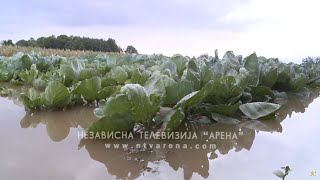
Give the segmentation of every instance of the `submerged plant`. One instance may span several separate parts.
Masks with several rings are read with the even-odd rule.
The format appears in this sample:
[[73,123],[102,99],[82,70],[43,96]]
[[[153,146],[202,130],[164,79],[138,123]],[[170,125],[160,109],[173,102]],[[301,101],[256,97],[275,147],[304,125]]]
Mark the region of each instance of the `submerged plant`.
[[289,166],[284,166],[286,167],[281,167],[281,169],[284,169],[282,171],[280,170],[275,171],[272,173],[283,180],[285,180],[286,176],[288,175],[290,171],[292,171]]

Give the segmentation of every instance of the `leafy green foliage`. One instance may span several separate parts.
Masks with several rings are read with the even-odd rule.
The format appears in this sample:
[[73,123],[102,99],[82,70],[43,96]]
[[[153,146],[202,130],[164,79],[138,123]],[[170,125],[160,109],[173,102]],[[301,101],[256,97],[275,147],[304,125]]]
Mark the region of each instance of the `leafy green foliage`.
[[120,67],[115,67],[115,68],[111,70],[112,77],[120,84],[124,84],[128,77],[128,75],[124,68]]
[[193,59],[189,61],[188,66],[186,73],[186,75],[184,79],[193,82],[195,90],[199,90],[200,89],[201,81],[201,75],[199,67],[196,63],[194,59]]
[[105,104],[100,104],[99,107],[94,110],[95,115],[99,118],[101,118],[105,116],[112,116],[113,114],[120,113],[118,114],[125,113],[130,113],[131,111],[131,105],[129,101],[127,96],[124,94],[117,94],[116,96],[112,97],[109,98]]
[[76,73],[74,69],[70,66],[63,64],[62,66],[61,64],[59,71],[58,71],[59,73],[62,77],[63,78],[62,83],[67,86],[70,86],[72,84],[76,77]]
[[210,101],[214,104],[227,104],[236,102],[240,97],[242,94],[243,89],[238,84],[234,76],[221,76],[218,80],[214,81],[213,86],[214,91],[212,91]]
[[166,87],[163,99],[163,105],[166,106],[166,105],[171,106],[175,105],[178,102],[184,97],[194,91],[193,82],[184,80],[177,82],[174,84]]
[[132,130],[135,124],[135,123],[131,114],[129,113],[120,113],[122,114],[117,113],[112,115],[102,117],[102,118],[95,122],[89,127],[88,132],[98,133],[103,132],[108,132],[121,131],[123,132]]
[[99,117],[111,116],[117,113],[121,114],[122,113],[129,113],[132,115],[133,119],[136,123],[140,123],[145,125],[149,125],[148,124],[155,114],[154,109],[152,102],[149,97],[145,88],[138,84],[130,84],[122,87],[120,91],[115,97],[110,97],[106,103],[95,110],[95,114]]
[[214,120],[220,123],[229,124],[236,124],[240,123],[240,121],[234,118],[219,114],[216,113],[212,113],[211,115]]
[[152,109],[152,105],[146,90],[145,89],[145,88],[140,85],[136,84],[130,84],[123,86],[119,92],[126,95],[131,106],[131,112],[135,121],[139,123],[141,123],[147,125],[154,115]]
[[210,107],[210,111],[213,112],[223,115],[229,116],[234,115],[239,108],[240,104],[239,102],[237,103],[232,105],[222,104],[218,105],[214,105]]
[[32,84],[30,83],[34,82],[32,81],[36,79],[38,75],[38,71],[35,64],[33,64],[32,66],[31,64],[30,70],[19,70],[17,74],[18,74],[19,78],[23,81],[28,84]]
[[266,116],[272,113],[273,113],[278,110],[281,106],[277,104],[262,102],[255,102],[253,103],[249,103],[240,105],[239,108],[246,116],[252,119],[258,119],[258,118]]
[[53,81],[49,83],[49,84],[46,88],[44,94],[45,101],[47,106],[52,107],[63,107],[67,105],[69,103],[70,99],[70,93],[68,89],[62,84],[58,82],[54,81]]
[[183,73],[187,66],[185,65],[188,63],[189,59],[186,57],[184,57],[180,55],[175,55],[171,58],[172,62],[174,62],[176,64],[176,68],[178,76],[181,77]]
[[[291,63],[285,64],[274,58],[259,57],[254,53],[244,59],[240,56],[236,56],[232,51],[227,51],[221,60],[216,52],[214,57],[206,55],[195,58],[191,58],[178,55],[171,57],[160,55],[120,54],[108,54],[95,57],[68,57],[52,56],[46,57],[36,54],[27,54],[19,53],[11,57],[0,57],[0,81],[23,85],[28,89],[21,94],[21,98],[27,110],[49,110],[53,108],[63,108],[67,106],[85,105],[98,106],[94,111],[99,120],[90,127],[89,131],[97,132],[104,131],[131,131],[135,125],[139,124],[146,128],[160,128],[164,131],[174,131],[184,122],[194,118],[202,119],[202,123],[213,123],[238,124],[263,129],[263,123],[255,119],[268,118],[283,108],[288,100],[287,92],[291,91],[296,93],[303,92],[309,87],[320,87],[320,66],[314,63],[305,63],[301,65]],[[0,90],[3,95],[10,94],[5,87]],[[165,114],[159,110],[163,108],[170,108]],[[243,119],[250,119],[243,124]]]
[[172,132],[173,131],[178,127],[179,127],[183,120],[184,120],[185,116],[184,111],[182,106],[175,108],[172,110],[164,117],[163,122],[164,122],[162,126],[163,130],[168,132]]
[[26,94],[22,94],[21,97],[23,103],[26,108],[31,109],[40,109],[43,104],[42,101],[39,91],[38,93],[34,88],[30,88]]
[[146,82],[144,86],[149,94],[155,94],[159,96],[160,96],[165,92],[165,88],[171,85],[175,84],[175,81],[170,77],[166,75],[158,74],[153,74]]
[[144,85],[147,80],[149,79],[150,75],[151,74],[147,71],[143,71],[142,69],[142,71],[137,68],[133,70],[131,77],[131,83],[136,84]]
[[182,104],[184,104],[186,110],[188,110],[192,108],[197,106],[206,100],[206,99],[213,91],[214,85],[213,81],[211,81],[207,83],[205,87],[203,87],[200,91],[196,91],[191,93],[187,95],[178,102],[177,105],[178,106]]
[[75,90],[76,92],[77,93],[78,93],[87,101],[91,102],[95,100],[99,99],[98,96],[99,92],[101,88],[101,79],[98,77],[93,77],[89,79],[86,79],[80,82],[80,83]]
[[256,53],[254,53],[244,59],[244,67],[248,70],[249,74],[249,80],[248,85],[255,86],[257,86],[259,82],[260,76],[260,65],[258,61],[258,59]]
[[24,55],[20,58],[20,60],[21,68],[24,69],[25,69],[29,70],[32,64],[32,57],[30,55],[26,54]]

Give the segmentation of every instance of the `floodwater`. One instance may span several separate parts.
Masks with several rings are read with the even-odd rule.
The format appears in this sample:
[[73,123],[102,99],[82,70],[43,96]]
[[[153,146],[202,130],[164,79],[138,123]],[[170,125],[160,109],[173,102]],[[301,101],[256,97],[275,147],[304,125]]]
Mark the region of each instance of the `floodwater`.
[[[320,129],[319,113],[320,101],[318,92],[307,92],[299,95],[290,96],[290,101],[280,110],[277,118],[268,120],[247,122],[240,125],[227,125],[213,124],[204,126],[199,124],[193,126],[200,135],[204,132],[221,132],[236,134],[237,138],[224,137],[206,138],[180,140],[141,140],[137,139],[121,140],[104,140],[80,139],[82,129],[90,126],[96,119],[92,111],[93,107],[79,107],[65,111],[45,112],[32,114],[25,112],[24,108],[13,98],[0,98],[0,180],[60,180],[127,179],[200,179],[235,180],[265,180],[280,179],[272,173],[284,166],[289,166],[292,170],[286,178],[288,180],[294,180],[319,179],[310,175],[310,171],[318,171],[320,177],[320,157],[319,153],[320,143],[319,139]],[[118,143],[127,144],[131,147],[144,142],[148,144],[160,144],[161,148],[152,147],[142,148],[107,148],[107,144],[113,145]],[[189,148],[175,147],[176,143],[186,143]],[[169,148],[167,144],[174,144],[173,148]],[[216,149],[207,148],[214,144]],[[196,144],[200,145],[199,149],[194,148]]]

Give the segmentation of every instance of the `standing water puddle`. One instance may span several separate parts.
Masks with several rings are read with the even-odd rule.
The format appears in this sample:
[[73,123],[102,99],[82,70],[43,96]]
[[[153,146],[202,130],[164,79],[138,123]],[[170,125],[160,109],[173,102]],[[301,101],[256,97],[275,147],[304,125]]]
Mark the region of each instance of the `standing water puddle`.
[[[320,157],[318,153],[320,142],[318,138],[320,134],[320,125],[319,116],[320,99],[315,99],[319,93],[313,92],[303,96],[296,95],[291,97],[288,103],[279,111],[279,115],[276,119],[260,121],[253,121],[239,125],[229,125],[215,124],[209,125],[193,124],[190,129],[195,128],[199,139],[171,140],[143,140],[139,139],[117,140],[103,140],[81,139],[80,136],[83,128],[87,128],[96,120],[92,107],[79,107],[64,111],[26,113],[16,100],[0,98],[0,142],[1,146],[0,153],[0,179],[21,180],[19,179],[74,180],[105,179],[211,179],[233,180],[235,179],[260,180],[280,179],[271,173],[287,165],[292,169],[286,180],[317,179],[310,176],[310,171],[316,170],[320,171]],[[211,132],[221,132],[220,136],[207,139],[199,136],[210,135]],[[237,138],[227,137],[228,133],[232,135],[236,134]],[[141,144],[141,148],[131,148],[137,144]],[[216,149],[209,149],[213,143]],[[183,148],[182,144],[187,144],[187,149]],[[122,148],[123,144],[128,145],[128,148]],[[145,149],[143,143],[149,144]],[[157,143],[162,148],[156,147]],[[175,144],[180,144],[179,149]],[[119,148],[113,146],[119,144]]]

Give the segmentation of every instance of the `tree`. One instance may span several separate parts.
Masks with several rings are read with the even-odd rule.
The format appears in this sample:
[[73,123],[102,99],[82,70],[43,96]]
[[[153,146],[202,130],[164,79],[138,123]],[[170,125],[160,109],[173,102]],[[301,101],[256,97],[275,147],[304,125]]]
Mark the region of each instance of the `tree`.
[[209,59],[209,55],[207,54],[201,54],[200,57],[202,59]]
[[117,44],[116,45],[116,41],[113,39],[109,38],[107,41],[107,44],[108,48],[107,52],[120,52],[120,50]]
[[301,61],[303,61],[303,64],[320,64],[320,57],[308,57],[306,58],[305,58]]
[[130,46],[126,46],[128,47],[126,48],[125,53],[130,53],[130,54],[134,53],[138,54],[138,52],[135,47],[134,48],[131,44]]
[[15,46],[13,42],[11,41],[13,40],[4,40],[4,42],[3,40],[1,44],[5,46]]
[[31,38],[28,40],[29,46],[33,47],[37,47],[37,43],[35,39],[33,38]]
[[29,42],[25,40],[20,40],[16,42],[16,45],[19,46],[26,46],[24,47],[29,46],[30,46]]
[[[27,46],[44,48],[57,49],[62,49],[67,50],[65,49],[76,50],[88,50],[92,51],[111,52],[122,52],[122,48],[117,45],[115,40],[110,38],[108,40],[91,38],[87,37],[74,36],[60,35],[56,37],[57,36],[51,35],[53,36],[45,37],[41,37],[35,40],[34,38],[30,38],[30,40],[20,40],[16,43],[18,47],[19,46]],[[5,45],[14,45],[11,40],[10,40],[2,42]]]
[[60,49],[65,49],[63,50],[67,49],[66,46],[68,41],[70,41],[70,38],[68,36],[64,35],[59,35],[61,36],[58,36],[56,40],[57,40],[57,48]]

